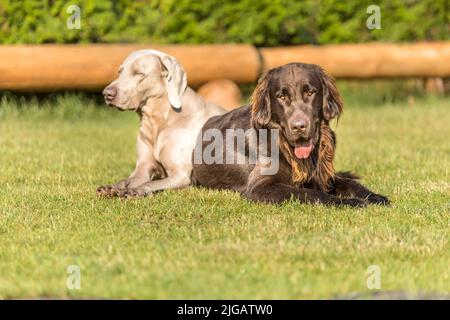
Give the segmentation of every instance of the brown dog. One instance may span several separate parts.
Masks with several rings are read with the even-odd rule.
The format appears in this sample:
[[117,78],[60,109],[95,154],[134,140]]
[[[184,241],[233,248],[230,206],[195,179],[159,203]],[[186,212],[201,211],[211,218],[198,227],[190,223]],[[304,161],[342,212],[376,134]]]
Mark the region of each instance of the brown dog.
[[[343,109],[342,101],[333,79],[317,65],[297,63],[292,63],[271,70],[260,80],[252,96],[251,105],[241,107],[224,115],[215,116],[206,122],[199,137],[193,157],[193,165],[192,180],[193,184],[212,188],[237,190],[246,198],[255,201],[278,203],[293,197],[303,202],[339,205],[363,206],[367,203],[388,204],[388,199],[371,191],[359,183],[353,174],[335,172],[333,164],[336,142],[335,135],[328,124],[331,120],[340,116]],[[245,135],[241,149],[233,143],[240,135],[229,136],[230,132],[248,132],[253,131],[277,132],[277,138],[266,145],[260,138],[257,142],[252,135]],[[277,171],[267,170],[267,157],[260,157],[252,163],[253,154],[270,154],[270,164],[277,162]],[[241,155],[246,161],[239,163],[226,161],[222,159],[235,159]],[[209,141],[214,134],[215,140],[213,148]],[[216,140],[223,138],[220,148]],[[212,157],[205,160],[209,151]]]

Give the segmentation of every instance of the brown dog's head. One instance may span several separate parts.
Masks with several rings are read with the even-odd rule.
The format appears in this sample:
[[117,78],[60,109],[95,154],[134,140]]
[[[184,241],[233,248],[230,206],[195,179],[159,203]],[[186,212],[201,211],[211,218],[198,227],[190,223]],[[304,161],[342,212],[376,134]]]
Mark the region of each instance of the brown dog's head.
[[269,70],[260,80],[252,96],[251,102],[252,106],[252,120],[254,128],[267,128],[271,123],[280,128],[286,140],[293,149],[295,156],[300,159],[305,159],[309,157],[314,147],[319,143],[321,123],[324,119],[327,124],[332,119],[341,115],[343,108],[342,101],[334,82],[333,78],[320,67],[313,64],[292,63]]

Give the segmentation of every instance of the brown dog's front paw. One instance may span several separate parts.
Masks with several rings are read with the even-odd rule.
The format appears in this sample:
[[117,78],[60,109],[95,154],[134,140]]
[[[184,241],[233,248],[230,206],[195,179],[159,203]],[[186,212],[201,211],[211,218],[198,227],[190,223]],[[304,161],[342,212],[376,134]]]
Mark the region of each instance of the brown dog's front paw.
[[354,198],[351,198],[347,199],[342,199],[342,204],[345,205],[358,208],[364,207],[367,205],[365,201],[360,199]]
[[390,205],[390,200],[386,197],[382,195],[376,194],[371,194],[367,199],[368,202],[372,204],[383,205],[387,206]]
[[118,193],[118,196],[124,199],[132,199],[141,198],[149,195],[150,194],[146,192],[139,189],[134,188],[130,188],[122,191]]

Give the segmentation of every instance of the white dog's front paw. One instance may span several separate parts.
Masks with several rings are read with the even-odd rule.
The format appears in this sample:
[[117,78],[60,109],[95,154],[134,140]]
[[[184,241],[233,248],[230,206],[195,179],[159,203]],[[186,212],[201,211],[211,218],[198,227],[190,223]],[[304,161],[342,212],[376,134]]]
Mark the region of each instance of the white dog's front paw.
[[141,189],[137,188],[129,188],[127,189],[122,191],[117,195],[120,197],[126,199],[131,199],[140,198],[148,196],[152,194],[151,192],[147,192]]

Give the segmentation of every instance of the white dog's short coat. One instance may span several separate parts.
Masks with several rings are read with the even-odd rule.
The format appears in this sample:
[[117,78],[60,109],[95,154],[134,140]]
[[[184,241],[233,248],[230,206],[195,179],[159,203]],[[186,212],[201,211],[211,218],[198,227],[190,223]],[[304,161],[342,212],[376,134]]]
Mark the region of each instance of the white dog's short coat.
[[112,185],[102,186],[97,189],[98,195],[129,197],[144,196],[160,190],[186,187],[190,185],[190,177],[192,169],[191,158],[198,134],[204,123],[211,117],[225,112],[222,108],[210,103],[207,103],[188,86],[186,73],[174,57],[162,52],[154,50],[140,50],[130,54],[119,68],[119,77],[104,89],[103,93],[107,104],[122,110],[132,110],[138,112],[140,119],[140,128],[137,140],[137,161],[135,169],[129,177]]

